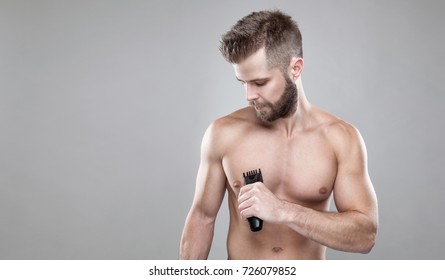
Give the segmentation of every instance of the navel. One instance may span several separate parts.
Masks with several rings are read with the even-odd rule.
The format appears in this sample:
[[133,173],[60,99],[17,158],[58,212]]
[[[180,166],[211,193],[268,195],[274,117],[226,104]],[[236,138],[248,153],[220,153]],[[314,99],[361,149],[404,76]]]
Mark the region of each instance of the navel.
[[319,193],[323,195],[327,193],[327,191],[328,191],[326,187],[323,187],[319,189]]
[[280,247],[273,247],[272,250],[274,253],[278,253],[284,250]]

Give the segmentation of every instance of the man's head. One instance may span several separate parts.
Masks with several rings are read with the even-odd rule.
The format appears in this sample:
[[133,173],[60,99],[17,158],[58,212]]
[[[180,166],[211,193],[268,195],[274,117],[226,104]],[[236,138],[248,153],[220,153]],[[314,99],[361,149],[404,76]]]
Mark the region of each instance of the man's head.
[[287,15],[277,10],[275,11],[266,11],[254,12],[238,21],[229,31],[222,36],[220,50],[227,61],[233,64],[241,62],[249,56],[264,47],[266,52],[267,61],[269,69],[278,67],[285,74],[287,70],[292,57],[303,57],[301,34],[297,24]]
[[303,67],[301,36],[297,25],[290,17],[278,11],[263,11],[253,13],[240,20],[231,30],[222,36],[220,49],[225,58],[234,66],[236,77],[245,87],[247,100],[256,111],[259,118],[266,122],[272,122],[280,118],[286,118],[292,115],[296,110],[298,99],[298,91],[295,82],[300,77]]

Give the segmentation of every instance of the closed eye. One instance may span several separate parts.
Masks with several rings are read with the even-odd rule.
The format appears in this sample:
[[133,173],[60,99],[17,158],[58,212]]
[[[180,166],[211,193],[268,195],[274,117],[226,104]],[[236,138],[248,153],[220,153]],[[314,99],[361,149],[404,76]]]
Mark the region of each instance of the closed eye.
[[269,79],[265,78],[267,79],[257,79],[251,80],[246,82],[246,81],[241,80],[237,77],[236,79],[243,85],[247,84],[245,83],[250,83],[258,87],[260,87],[266,85],[269,80]]
[[266,85],[267,81],[256,81],[254,84],[259,87]]

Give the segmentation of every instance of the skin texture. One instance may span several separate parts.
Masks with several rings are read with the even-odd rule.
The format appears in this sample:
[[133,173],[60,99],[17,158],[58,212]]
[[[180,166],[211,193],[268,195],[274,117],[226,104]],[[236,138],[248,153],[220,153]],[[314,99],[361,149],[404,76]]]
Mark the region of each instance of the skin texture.
[[[228,194],[230,221],[227,243],[228,259],[324,259],[327,246],[341,251],[368,253],[375,244],[378,222],[377,199],[367,169],[366,147],[360,133],[353,126],[310,104],[306,98],[301,79],[304,63],[302,58],[291,58],[287,74],[276,68],[268,69],[264,49],[260,49],[240,63],[234,65],[236,78],[241,81],[245,89],[246,99],[251,105],[214,121],[207,130],[203,138],[201,150],[201,161],[197,177],[195,196],[185,224],[180,246],[180,259],[207,259],[211,247],[215,220],[225,193]],[[298,90],[298,102],[290,115],[271,121],[264,121],[272,111],[271,104],[278,104],[286,87],[286,74]],[[265,181],[243,186],[243,172],[260,168]],[[262,231],[251,233],[247,220],[251,215],[263,219],[264,223]],[[330,197],[333,196],[337,212],[329,212]]]

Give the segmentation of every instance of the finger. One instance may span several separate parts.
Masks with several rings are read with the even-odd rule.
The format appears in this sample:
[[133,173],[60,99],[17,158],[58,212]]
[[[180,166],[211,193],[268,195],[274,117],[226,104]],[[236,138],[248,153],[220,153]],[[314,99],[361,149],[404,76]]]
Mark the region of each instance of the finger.
[[239,211],[242,211],[250,207],[255,203],[254,198],[249,198],[240,202],[239,203],[238,207]]
[[254,197],[256,192],[252,191],[252,187],[251,185],[247,185],[242,187],[240,192],[238,196],[238,202],[239,204],[253,197]]
[[245,220],[250,217],[254,215],[252,214],[251,213],[251,207],[250,207],[239,211],[240,215],[240,217],[244,220]]
[[251,218],[250,212],[249,214],[249,209],[244,209],[246,210],[240,211],[240,216],[242,220],[247,220],[250,216]]
[[[258,204],[258,200],[256,197],[252,197],[247,200],[243,201],[238,207],[240,213],[245,213],[245,215],[249,215],[251,216],[246,216],[244,217],[249,217],[255,215],[259,210]],[[246,212],[247,210],[247,214]]]
[[259,212],[256,205],[252,205],[244,209],[240,210],[240,215],[242,219],[246,219],[250,217],[254,216],[258,217],[258,214]]
[[249,186],[251,185],[245,185],[241,187],[240,188],[239,196],[243,195],[244,194],[249,191],[251,187]]
[[241,188],[242,192],[242,194],[240,191],[240,195],[243,194],[247,194],[250,196],[256,196],[262,193],[263,191],[261,184],[262,183],[252,183],[254,184],[247,185]]
[[238,197],[238,203],[242,203],[244,201],[249,199],[253,197],[257,197],[260,195],[261,191],[259,186],[258,183],[254,183],[242,187]]
[[238,205],[241,205],[251,198],[248,193],[247,193],[240,195],[238,198]]
[[256,182],[254,183],[245,185],[242,187],[241,187],[239,195],[240,195],[244,194],[248,192],[252,192],[253,191],[255,193],[260,190],[262,182]]

